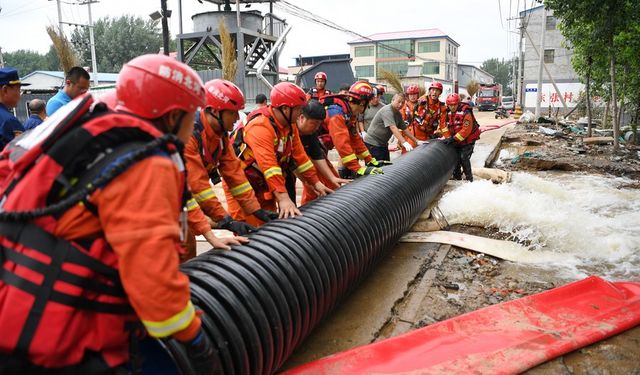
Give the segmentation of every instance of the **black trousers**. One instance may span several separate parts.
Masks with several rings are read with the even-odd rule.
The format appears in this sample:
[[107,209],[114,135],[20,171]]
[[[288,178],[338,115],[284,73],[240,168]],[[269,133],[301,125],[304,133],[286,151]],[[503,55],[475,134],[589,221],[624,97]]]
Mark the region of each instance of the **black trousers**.
[[457,180],[461,180],[463,172],[467,181],[473,181],[472,169],[470,161],[474,148],[475,142],[465,145],[454,145],[457,155],[457,162],[453,172],[453,178]]
[[38,375],[78,375],[82,374],[101,375],[125,375],[131,372],[122,366],[115,368],[110,368],[103,360],[99,354],[95,353],[87,353],[81,363],[74,365],[61,368],[51,369],[41,367],[33,364],[29,361],[25,359],[4,354],[0,354],[0,374]]

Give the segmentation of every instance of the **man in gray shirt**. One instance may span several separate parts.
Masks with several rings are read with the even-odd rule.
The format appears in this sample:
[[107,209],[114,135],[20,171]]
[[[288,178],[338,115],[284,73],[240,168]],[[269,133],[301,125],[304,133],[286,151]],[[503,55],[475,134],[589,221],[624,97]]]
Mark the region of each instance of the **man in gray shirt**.
[[359,120],[358,124],[361,135],[364,138],[369,127],[371,122],[377,113],[385,104],[381,102],[381,97],[384,92],[378,89],[379,88],[374,88],[374,95],[369,102],[367,107]]
[[390,160],[390,156],[388,148],[388,143],[392,135],[410,152],[413,148],[404,138],[408,137],[419,145],[426,143],[418,140],[407,130],[400,111],[405,102],[405,98],[403,94],[395,94],[391,103],[382,107],[375,115],[364,138],[365,144],[374,158],[377,160]]

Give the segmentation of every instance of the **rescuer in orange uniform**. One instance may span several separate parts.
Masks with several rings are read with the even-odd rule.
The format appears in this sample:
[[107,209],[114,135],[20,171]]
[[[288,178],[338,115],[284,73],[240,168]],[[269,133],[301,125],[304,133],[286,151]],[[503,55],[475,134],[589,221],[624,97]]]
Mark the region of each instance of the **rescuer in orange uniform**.
[[239,118],[238,112],[244,108],[245,98],[239,88],[231,82],[219,78],[205,83],[206,103],[204,109],[196,114],[194,134],[186,145],[184,153],[188,175],[188,183],[194,197],[187,202],[190,228],[189,248],[190,256],[195,256],[195,242],[194,235],[203,235],[213,247],[228,249],[227,245],[215,243],[208,238],[212,236],[212,225],[201,213],[210,218],[215,229],[226,229],[240,235],[244,235],[254,231],[255,227],[243,222],[233,220],[221,204],[212,188],[210,181],[216,184],[222,179],[235,199],[240,203],[245,214],[254,215],[265,222],[278,216],[274,213],[261,209],[253,190],[245,176],[242,162],[236,156],[228,135]]
[[[117,98],[116,112],[110,111],[93,115],[96,106],[87,109],[83,121],[50,144],[32,142],[30,152],[43,150],[36,164],[22,175],[14,176],[12,186],[0,185],[3,213],[0,220],[1,263],[0,286],[0,374],[105,374],[128,373],[130,325],[140,321],[150,336],[157,337],[174,337],[184,344],[194,369],[200,374],[210,374],[215,356],[213,346],[201,327],[201,321],[190,300],[189,279],[178,270],[182,239],[179,218],[183,214],[188,194],[179,148],[191,137],[196,109],[204,105],[203,84],[196,72],[185,64],[163,55],[145,55],[133,59],[122,68],[116,84]],[[58,199],[59,195],[38,201],[40,196],[50,196],[50,186],[72,202],[56,214],[40,215],[41,210],[58,209],[48,199]],[[7,219],[10,213],[33,209],[33,219]],[[63,181],[69,177],[79,177],[79,182],[59,190],[52,181]],[[56,119],[91,97],[86,94],[68,104]],[[140,160],[128,164],[126,156],[145,151]],[[90,173],[101,171],[110,178],[102,183]],[[72,160],[53,157],[60,150],[64,156],[78,155]],[[66,191],[79,189],[80,202]],[[48,135],[33,133],[27,140]],[[105,151],[125,158],[111,158]],[[91,178],[88,183],[82,182],[87,173]],[[92,153],[94,148],[101,148],[105,152]],[[77,172],[69,176],[59,170]],[[39,193],[35,186],[46,186]]]
[[426,100],[419,98],[419,87],[415,84],[410,84],[405,90],[405,94],[407,99],[404,106],[400,111],[407,127],[408,132],[414,135],[414,137],[419,141],[415,142],[409,138],[402,144],[401,151],[403,154],[426,142],[428,140],[421,128],[424,117],[427,111],[426,106],[427,105]]
[[327,77],[326,73],[322,72],[319,72],[314,75],[315,86],[307,92],[306,97],[307,97],[307,101],[312,99],[319,100],[323,97],[327,95],[331,95],[332,93],[330,90],[326,89]]
[[417,126],[414,134],[418,140],[427,141],[437,137],[438,130],[445,127],[446,116],[447,108],[445,104],[439,100],[439,98],[443,90],[442,84],[434,81],[430,84],[428,92],[424,97],[419,98],[419,102],[423,103],[425,109],[422,113],[421,117],[416,118]]
[[[334,95],[324,97],[321,101],[327,109],[327,117],[319,130],[319,139],[327,151],[335,148],[341,159],[342,166],[340,173],[341,178],[352,178],[372,174],[383,174],[382,165],[391,163],[379,162],[371,156],[358,131],[357,118],[365,109],[373,93],[373,87],[366,81],[358,81],[351,85],[347,94]],[[313,198],[313,192],[308,190],[304,193],[309,198]],[[363,160],[366,165],[361,167],[359,160]]]
[[468,103],[461,102],[458,94],[454,93],[449,95],[446,100],[446,104],[448,108],[446,118],[446,127],[442,128],[441,131],[444,143],[450,145],[454,146],[458,156],[457,164],[453,172],[454,179],[461,180],[463,171],[466,180],[473,181],[472,170],[470,160],[474,148],[475,142],[480,136],[480,131],[479,126]]
[[[287,82],[280,82],[273,87],[270,94],[271,105],[256,110],[249,114],[246,125],[233,133],[235,152],[244,163],[245,173],[263,209],[273,211],[277,208],[280,218],[294,217],[301,214],[296,205],[290,198],[285,185],[285,176],[289,173],[296,173],[321,196],[333,192],[319,181],[317,172],[304,150],[295,121],[298,119],[306,102],[305,92],[294,84]],[[254,215],[247,216],[243,213],[237,201],[229,189],[224,189],[231,215],[237,220],[246,219],[249,224],[259,225],[264,222]]]

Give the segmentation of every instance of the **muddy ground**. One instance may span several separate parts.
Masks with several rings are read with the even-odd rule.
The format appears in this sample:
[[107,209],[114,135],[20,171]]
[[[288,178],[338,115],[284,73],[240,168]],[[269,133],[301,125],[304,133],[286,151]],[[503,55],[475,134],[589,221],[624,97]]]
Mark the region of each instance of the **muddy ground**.
[[[551,271],[533,266],[505,261],[451,246],[440,264],[425,263],[424,268],[435,268],[436,272],[431,287],[427,290],[412,328],[416,328],[447,319],[491,305],[544,291],[574,281],[560,278]],[[518,124],[515,128],[506,132],[502,140],[504,149],[513,148],[508,152],[503,152],[496,162],[501,169],[514,171],[521,170],[560,170],[624,176],[634,180],[630,186],[640,188],[640,164],[638,147],[622,145],[620,151],[614,153],[612,145],[590,145],[582,143],[582,137],[566,131],[553,136],[539,134],[537,124],[526,125]],[[640,374],[640,326],[623,333],[573,352],[538,366],[525,373],[529,374]],[[485,237],[503,239],[500,233],[491,228],[481,228],[457,225],[449,230],[479,235]],[[390,319],[386,332],[391,332],[396,322]],[[562,131],[563,127],[544,124],[544,126]],[[387,336],[384,329],[381,336]],[[402,311],[402,303],[397,309]]]

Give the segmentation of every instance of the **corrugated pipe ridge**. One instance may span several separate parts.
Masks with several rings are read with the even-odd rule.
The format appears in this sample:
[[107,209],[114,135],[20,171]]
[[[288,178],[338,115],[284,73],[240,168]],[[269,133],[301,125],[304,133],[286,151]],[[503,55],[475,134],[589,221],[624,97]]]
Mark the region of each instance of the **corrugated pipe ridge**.
[[[250,236],[250,243],[235,247],[230,251],[209,251],[184,264],[181,269],[191,280],[192,301],[203,312],[203,328],[216,347],[219,360],[218,372],[226,374],[270,374],[275,372],[322,318],[364,278],[381,258],[413,224],[448,181],[457,158],[452,148],[433,141],[401,157],[392,165],[384,168],[386,174],[365,177],[348,184],[329,196],[310,203],[302,208],[303,216],[269,223]],[[167,344],[177,366],[187,375],[191,371],[185,367],[184,354],[177,345]]]

